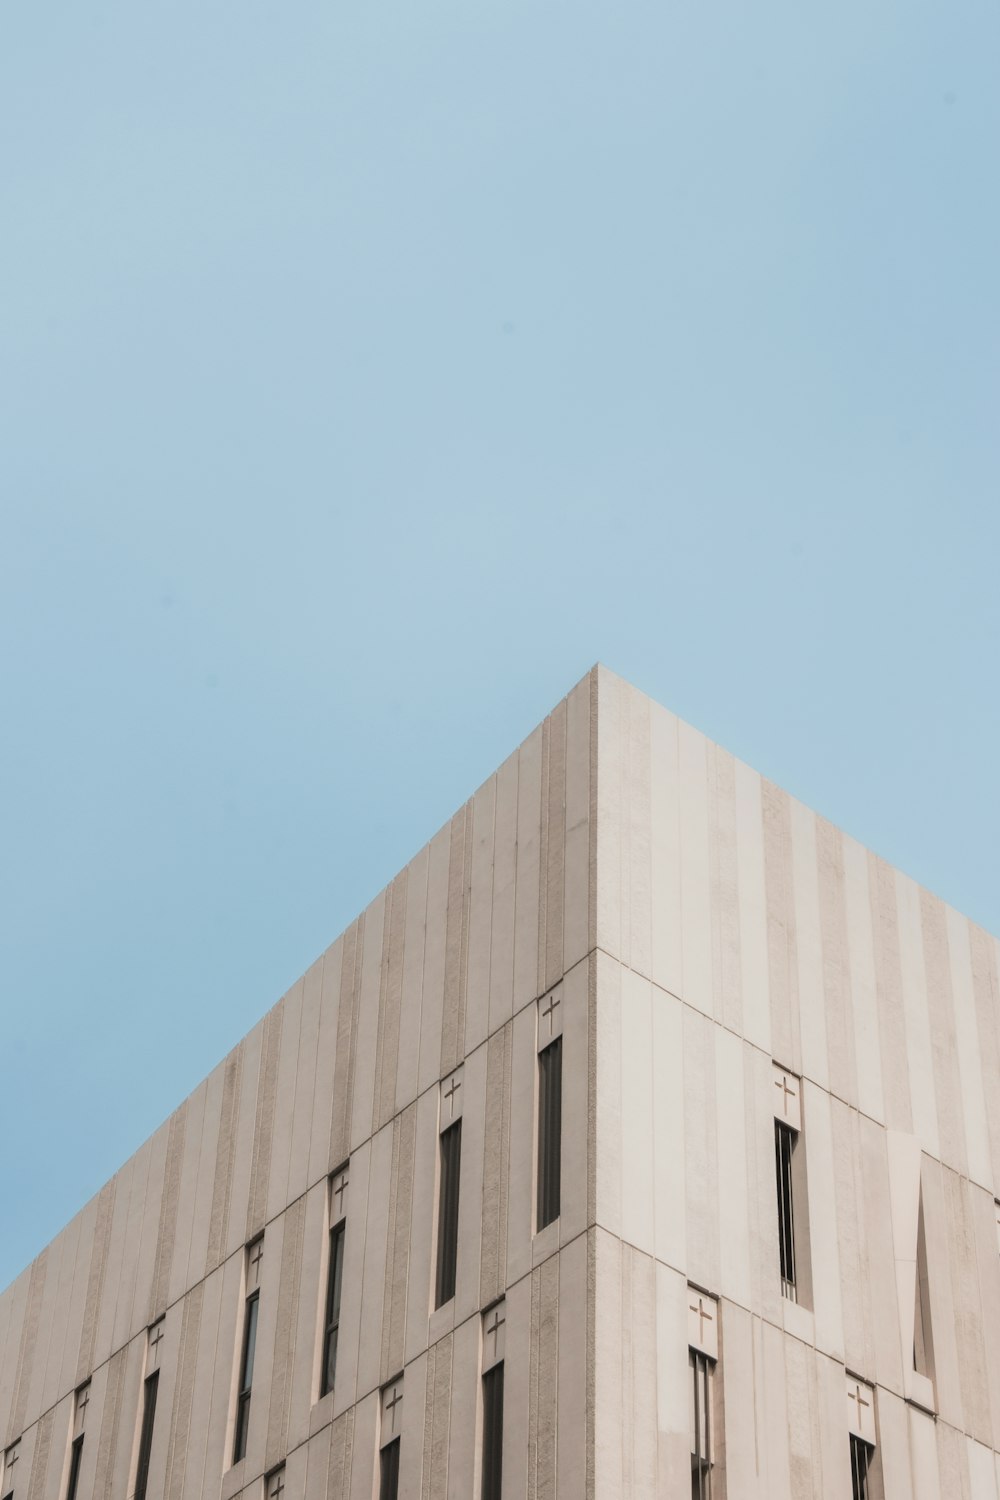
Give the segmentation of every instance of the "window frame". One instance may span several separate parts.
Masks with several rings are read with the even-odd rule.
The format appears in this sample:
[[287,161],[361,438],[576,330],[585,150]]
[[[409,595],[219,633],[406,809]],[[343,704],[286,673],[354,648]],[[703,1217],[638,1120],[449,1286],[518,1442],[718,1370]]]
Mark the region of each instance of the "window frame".
[[157,1368],[146,1375],[143,1384],[143,1406],[136,1474],[136,1480],[132,1500],[145,1500],[147,1489],[157,1401],[159,1377],[160,1372]]
[[538,1104],[536,1210],[536,1232],[540,1232],[560,1216],[561,1206],[562,1077],[562,1036],[561,1032],[538,1049]]
[[[329,1230],[329,1258],[322,1358],[320,1397],[329,1394],[335,1387],[337,1351],[343,1284],[343,1270],[346,1247],[346,1218],[342,1218]],[[334,1349],[332,1373],[330,1366],[331,1343]]]
[[249,1415],[252,1393],[257,1328],[259,1317],[260,1288],[256,1287],[245,1299],[240,1374],[238,1387],[233,1452],[233,1464],[241,1462],[246,1457],[249,1423]]
[[435,1297],[435,1311],[454,1298],[457,1284],[458,1232],[460,1205],[461,1152],[462,1142],[462,1117],[460,1116],[445,1127],[439,1134],[439,1179]]

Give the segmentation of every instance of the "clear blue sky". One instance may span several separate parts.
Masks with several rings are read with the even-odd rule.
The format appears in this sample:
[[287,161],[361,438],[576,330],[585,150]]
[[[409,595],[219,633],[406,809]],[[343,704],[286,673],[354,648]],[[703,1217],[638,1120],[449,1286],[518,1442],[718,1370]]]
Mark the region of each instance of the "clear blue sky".
[[598,657],[994,930],[1000,929],[1000,604],[1000,212],[998,192],[1000,12],[992,0],[692,4],[692,0],[379,0],[363,4],[37,3],[6,7],[0,27],[0,705],[1,1285],[21,1268]]

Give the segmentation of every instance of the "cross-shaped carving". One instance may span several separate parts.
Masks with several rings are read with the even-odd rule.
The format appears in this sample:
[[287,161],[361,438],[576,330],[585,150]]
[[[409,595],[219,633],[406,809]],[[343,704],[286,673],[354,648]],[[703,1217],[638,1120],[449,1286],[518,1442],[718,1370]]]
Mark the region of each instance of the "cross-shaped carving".
[[392,1399],[385,1403],[385,1411],[391,1415],[391,1430],[394,1434],[395,1428],[395,1408],[403,1399],[396,1386],[394,1386]]
[[343,1196],[349,1183],[349,1180],[346,1174],[342,1174],[334,1190],[334,1196],[338,1201],[336,1207],[336,1211],[338,1216],[342,1213],[343,1207]]
[[444,1093],[444,1098],[449,1101],[451,1118],[454,1116],[454,1095],[462,1086],[461,1082],[454,1076],[450,1081],[449,1087]]
[[12,1479],[14,1466],[19,1460],[19,1444],[16,1444],[8,1451],[6,1463],[8,1477]]
[[493,1335],[494,1341],[493,1357],[496,1359],[499,1328],[505,1324],[505,1317],[500,1316],[500,1311],[498,1307],[493,1310],[493,1322],[485,1329],[486,1335]]
[[279,1471],[272,1479],[269,1491],[269,1500],[279,1500],[285,1488],[283,1476],[283,1471]]
[[256,1280],[259,1280],[259,1267],[262,1259],[263,1249],[263,1244],[262,1239],[257,1241],[253,1254],[250,1259],[250,1264],[254,1270]]
[[150,1353],[154,1363],[158,1358],[158,1347],[164,1336],[162,1320],[156,1326],[150,1337]]
[[788,1113],[788,1099],[797,1097],[795,1090],[788,1087],[787,1075],[782,1074],[781,1079],[774,1082],[774,1086],[782,1090],[783,1096],[783,1112],[786,1118]]
[[699,1339],[703,1338],[704,1331],[703,1324],[705,1321],[709,1322],[714,1321],[713,1316],[705,1309],[703,1298],[699,1296],[697,1307],[693,1304],[689,1305],[689,1310],[696,1312],[699,1320]]
[[82,1421],[85,1416],[86,1408],[90,1400],[89,1383],[83,1390],[78,1399],[78,1413]]
[[848,1399],[856,1402],[858,1409],[858,1421],[860,1426],[862,1421],[861,1409],[869,1407],[870,1403],[864,1400],[861,1395],[860,1384],[856,1382],[856,1388],[855,1393],[848,1393]]
[[549,1022],[549,1033],[551,1038],[553,1033],[554,1023],[554,1009],[562,1003],[553,992],[548,998],[548,1004],[547,1008],[543,1008],[541,1013],[543,1018],[548,1018]]

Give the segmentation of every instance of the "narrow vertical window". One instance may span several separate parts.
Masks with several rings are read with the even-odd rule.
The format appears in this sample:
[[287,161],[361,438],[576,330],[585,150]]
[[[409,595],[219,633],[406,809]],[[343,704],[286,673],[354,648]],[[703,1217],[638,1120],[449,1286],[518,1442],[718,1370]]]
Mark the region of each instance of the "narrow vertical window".
[[5,1450],[3,1458],[3,1481],[1,1487],[3,1500],[14,1500],[16,1476],[15,1472],[20,1460],[20,1438]]
[[481,1500],[501,1500],[504,1410],[504,1337],[506,1321],[506,1303],[503,1299],[491,1306],[482,1317],[482,1370],[483,1428]]
[[875,1389],[855,1376],[846,1375],[847,1419],[850,1447],[850,1460],[853,1500],[881,1500],[883,1490],[876,1447]]
[[774,1137],[778,1240],[778,1260],[783,1296],[807,1307],[811,1305],[811,1287],[806,1166],[802,1132],[803,1124],[801,1079],[775,1064],[773,1072]]
[[917,1247],[915,1285],[913,1366],[915,1372],[933,1381],[934,1375],[933,1343],[930,1307],[929,1282],[922,1198],[921,1194],[918,1214]]
[[458,1119],[440,1134],[440,1175],[436,1280],[436,1307],[441,1307],[454,1296],[456,1283],[462,1120]]
[[86,1412],[90,1401],[90,1384],[88,1382],[77,1389],[74,1399],[73,1420],[73,1432],[70,1453],[69,1470],[66,1493],[66,1500],[77,1500],[84,1441]]
[[712,1500],[714,1464],[714,1414],[716,1365],[719,1355],[718,1300],[714,1297],[689,1284],[688,1291],[689,1406],[692,1500]]
[[379,1438],[380,1450],[379,1454],[380,1476],[379,1500],[397,1500],[399,1479],[403,1394],[403,1383],[400,1377],[384,1387],[381,1394],[380,1434]]
[[712,1380],[712,1363],[706,1354],[693,1348],[689,1350],[692,1397],[691,1482],[692,1500],[712,1500],[712,1442],[713,1438],[711,1416]]
[[247,1248],[246,1271],[247,1294],[245,1298],[239,1380],[238,1384],[233,1459],[234,1465],[246,1456],[259,1308],[260,1268],[263,1252],[263,1238],[259,1237]]
[[852,1491],[853,1500],[870,1500],[868,1478],[872,1452],[871,1447],[860,1438],[852,1434],[850,1440]]
[[483,1392],[484,1414],[483,1444],[482,1500],[501,1500],[502,1470],[504,1383],[504,1365],[502,1361],[493,1366],[483,1377]]
[[83,1444],[84,1440],[82,1435],[73,1439],[70,1456],[70,1464],[67,1488],[67,1500],[77,1500],[80,1468],[82,1462]]
[[133,1500],[145,1500],[147,1487],[155,1418],[159,1375],[159,1371],[155,1370],[144,1379],[142,1416],[136,1482]]
[[337,1357],[346,1224],[342,1219],[330,1232],[329,1256],[321,1390],[321,1395],[325,1395],[334,1388]]
[[400,1440],[397,1438],[382,1448],[380,1456],[380,1483],[379,1500],[397,1500],[398,1494],[399,1472]]
[[792,1172],[792,1155],[796,1134],[782,1122],[775,1120],[775,1153],[778,1219],[779,1255],[782,1294],[792,1300],[796,1301],[796,1274]]
[[538,1053],[539,1095],[538,1124],[537,1229],[541,1230],[559,1216],[561,1184],[561,1131],[562,1037],[556,1037]]

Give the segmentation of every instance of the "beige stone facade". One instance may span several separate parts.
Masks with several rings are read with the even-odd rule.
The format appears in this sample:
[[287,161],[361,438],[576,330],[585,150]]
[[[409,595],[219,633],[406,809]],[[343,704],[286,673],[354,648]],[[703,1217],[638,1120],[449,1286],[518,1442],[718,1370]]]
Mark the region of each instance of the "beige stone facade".
[[[146,1500],[234,1496],[369,1500],[380,1492],[380,1450],[398,1435],[399,1496],[470,1500],[483,1492],[484,1374],[503,1360],[503,1500],[611,1500],[711,1493],[715,1500],[851,1500],[853,1460],[863,1454],[870,1500],[997,1500],[1000,1493],[1000,1006],[998,942],[604,669],[594,669],[0,1298],[1,1495],[30,1500],[134,1496],[144,1471]],[[560,1213],[538,1231],[539,1051],[562,1036]],[[455,1294],[435,1309],[444,1129],[462,1118]],[[335,1382],[322,1396],[330,1229],[345,1223]],[[244,1458],[236,1452],[247,1301],[259,1293]],[[785,1208],[776,1185],[776,1142],[792,1160]],[[157,1400],[143,1455],[143,1406],[154,1371]],[[696,1435],[692,1392],[700,1377],[710,1406]],[[794,1239],[794,1274],[778,1258],[785,1229]],[[691,1447],[708,1444],[700,1479]]]

